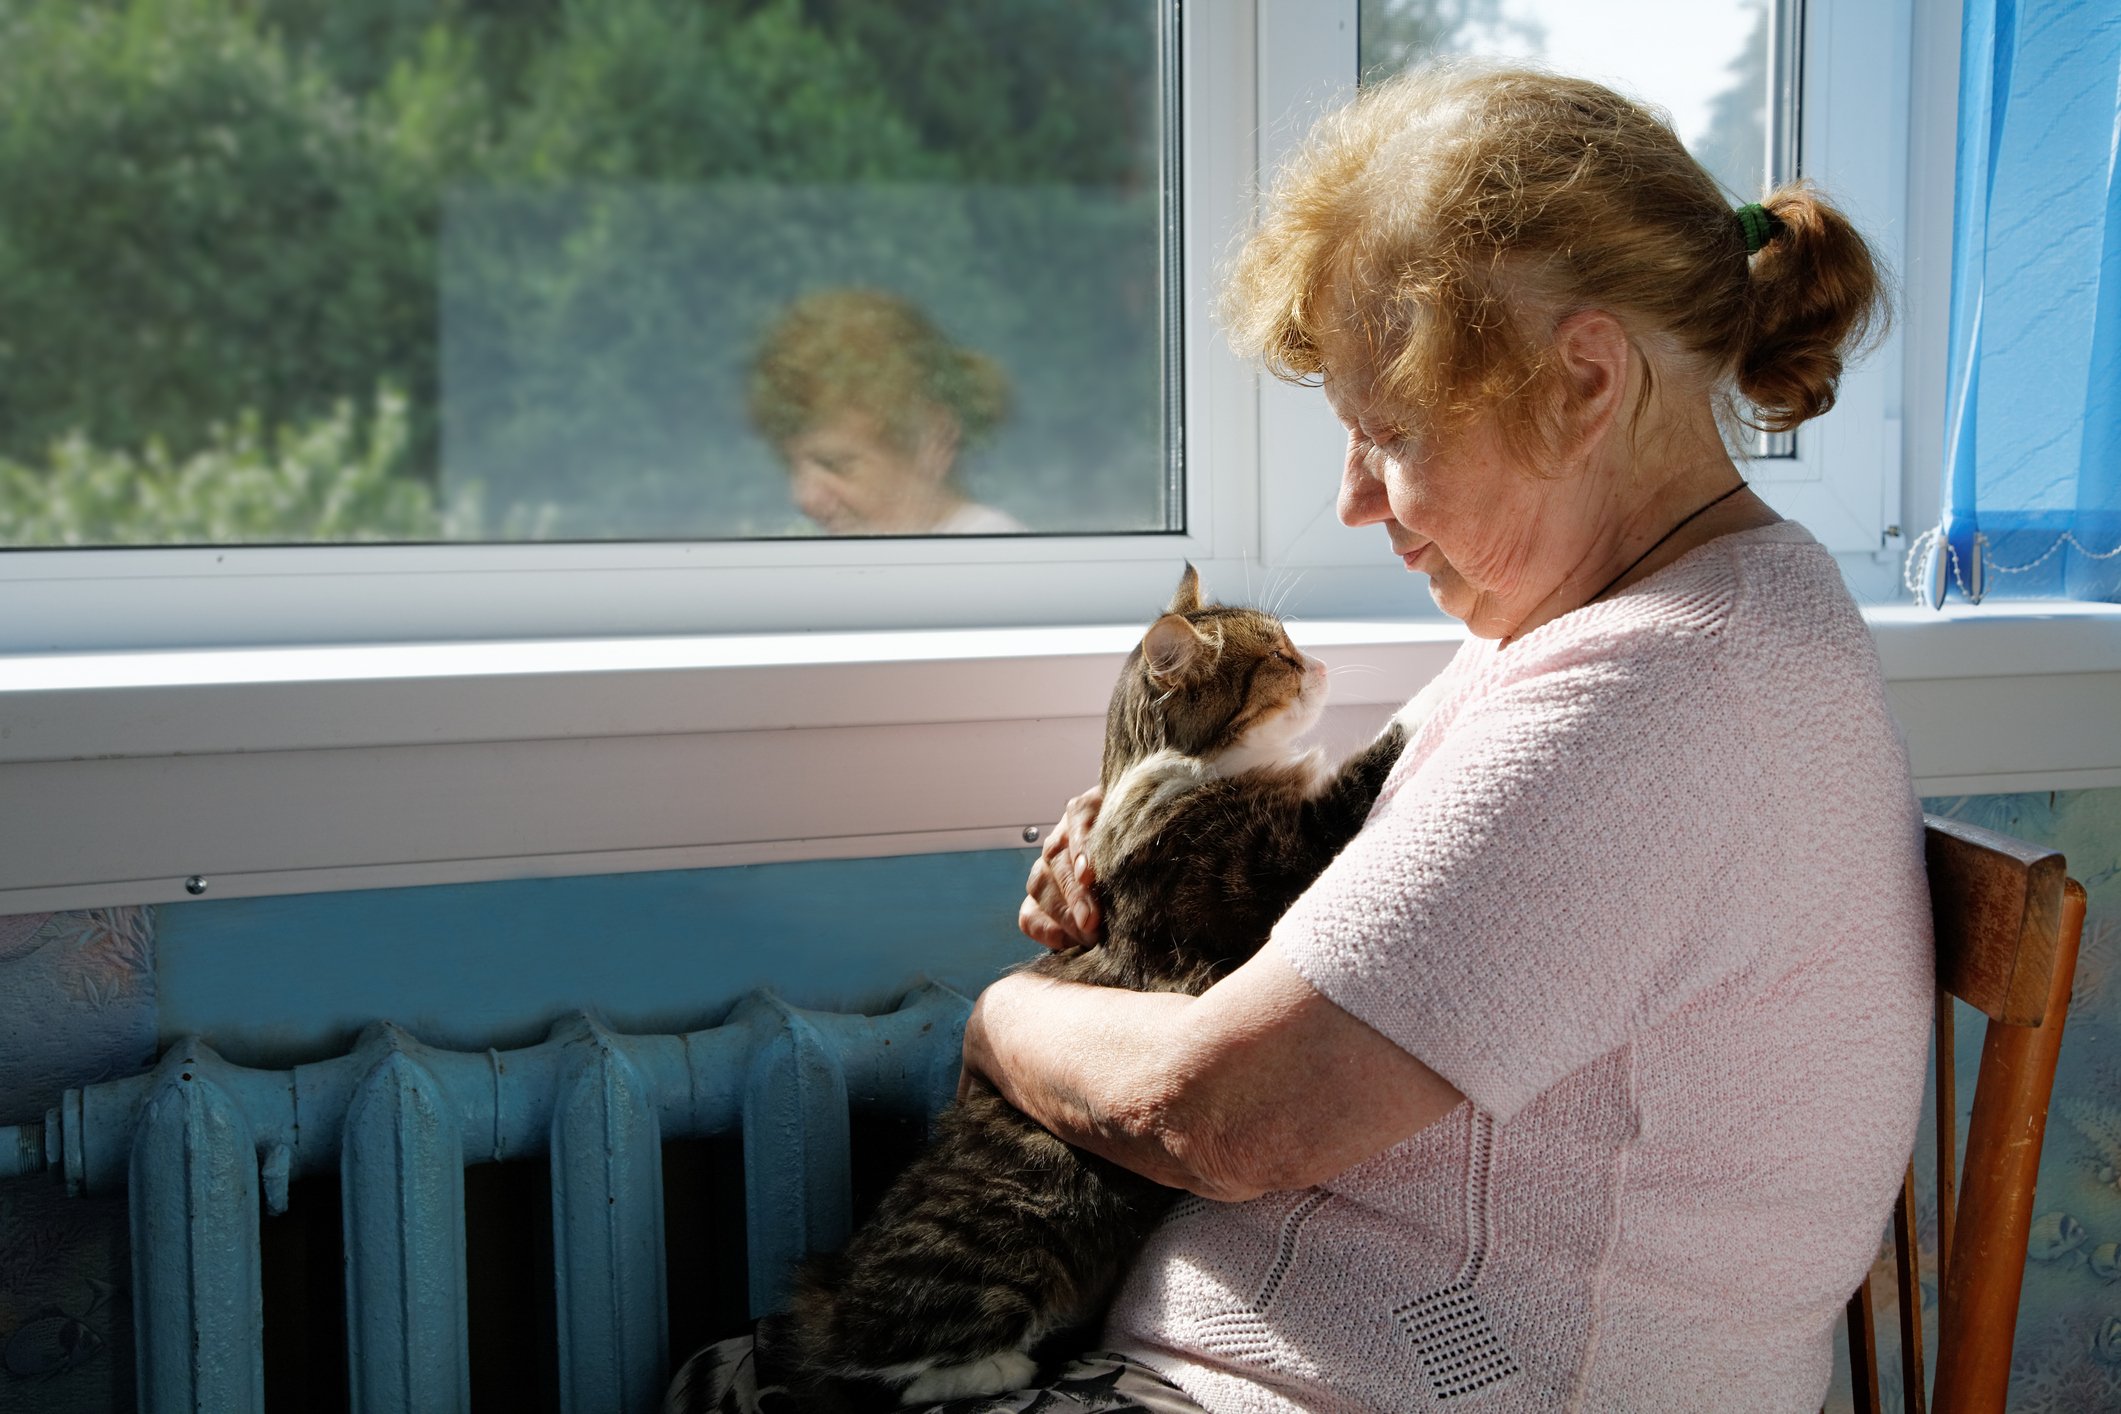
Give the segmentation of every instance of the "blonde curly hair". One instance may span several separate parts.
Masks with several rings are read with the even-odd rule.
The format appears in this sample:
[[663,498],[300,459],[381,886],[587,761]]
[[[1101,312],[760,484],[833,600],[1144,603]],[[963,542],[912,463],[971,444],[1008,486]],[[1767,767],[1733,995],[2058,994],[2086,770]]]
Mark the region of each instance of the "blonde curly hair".
[[1729,200],[1657,113],[1598,84],[1533,68],[1458,62],[1417,70],[1372,88],[1318,125],[1281,177],[1228,277],[1222,313],[1234,346],[1292,381],[1327,373],[1322,347],[1354,348],[1401,435],[1447,436],[1478,415],[1492,414],[1515,449],[1537,464],[1554,451],[1567,392],[1552,361],[1553,324],[1576,310],[1599,308],[1616,316],[1644,355],[1645,371],[1696,378],[1743,422],[1783,432],[1831,408],[1845,361],[1885,319],[1882,273],[1850,222],[1809,185],[1783,185],[1762,200],[1775,225],[1768,244],[1751,256]]

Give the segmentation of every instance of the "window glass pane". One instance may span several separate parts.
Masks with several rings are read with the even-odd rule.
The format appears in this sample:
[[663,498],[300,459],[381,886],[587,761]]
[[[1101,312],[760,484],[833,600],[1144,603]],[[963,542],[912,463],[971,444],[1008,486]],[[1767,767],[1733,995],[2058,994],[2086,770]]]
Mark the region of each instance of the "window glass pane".
[[1167,531],[1181,522],[1166,455],[1164,190],[1166,6],[1154,0],[460,0],[0,0],[0,211],[0,545],[476,540],[698,539],[819,535]]
[[1739,202],[1756,199],[1764,189],[1771,11],[1769,0],[1617,0],[1591,5],[1578,0],[1362,0],[1360,34],[1363,75],[1374,79],[1436,54],[1472,54],[1531,58],[1564,72],[1597,80],[1667,110],[1676,133]]

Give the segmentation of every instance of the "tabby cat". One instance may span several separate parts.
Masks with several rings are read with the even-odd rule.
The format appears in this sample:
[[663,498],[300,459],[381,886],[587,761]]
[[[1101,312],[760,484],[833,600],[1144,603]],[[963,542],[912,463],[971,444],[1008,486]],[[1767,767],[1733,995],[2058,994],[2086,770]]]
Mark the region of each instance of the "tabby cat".
[[[1106,796],[1088,843],[1107,932],[1102,945],[1043,956],[1026,966],[1039,975],[1096,985],[1198,993],[1255,953],[1278,918],[1359,828],[1405,740],[1399,720],[1337,771],[1293,742],[1317,721],[1326,695],[1324,666],[1296,651],[1279,620],[1262,611],[1204,603],[1190,564],[1171,603],[1130,655],[1110,702],[1101,779]],[[794,1354],[791,1373],[805,1409],[859,1409],[922,1404],[1022,1387],[1034,1380],[1040,1355],[1097,1320],[1135,1252],[1178,1193],[1058,1140],[979,1083],[939,1118],[937,1139],[900,1177],[843,1253],[806,1263],[781,1340]]]

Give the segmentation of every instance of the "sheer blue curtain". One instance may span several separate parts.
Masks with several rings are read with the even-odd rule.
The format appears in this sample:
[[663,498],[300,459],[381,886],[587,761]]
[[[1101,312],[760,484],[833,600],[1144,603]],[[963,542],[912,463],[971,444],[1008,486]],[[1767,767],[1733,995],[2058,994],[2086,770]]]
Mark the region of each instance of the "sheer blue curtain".
[[1910,563],[1916,586],[1934,606],[1953,593],[1978,602],[1985,595],[2052,596],[2121,602],[2121,180],[2121,2],[2105,0],[1965,0],[1950,325],[1951,341],[1943,524],[1920,542]]

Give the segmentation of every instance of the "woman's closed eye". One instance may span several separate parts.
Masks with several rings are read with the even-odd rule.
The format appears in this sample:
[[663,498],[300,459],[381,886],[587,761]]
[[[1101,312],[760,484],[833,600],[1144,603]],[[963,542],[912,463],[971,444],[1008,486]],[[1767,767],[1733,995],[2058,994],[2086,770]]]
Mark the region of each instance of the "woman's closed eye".
[[1372,475],[1381,477],[1386,464],[1392,460],[1395,444],[1380,434],[1358,429],[1351,432],[1351,450]]

